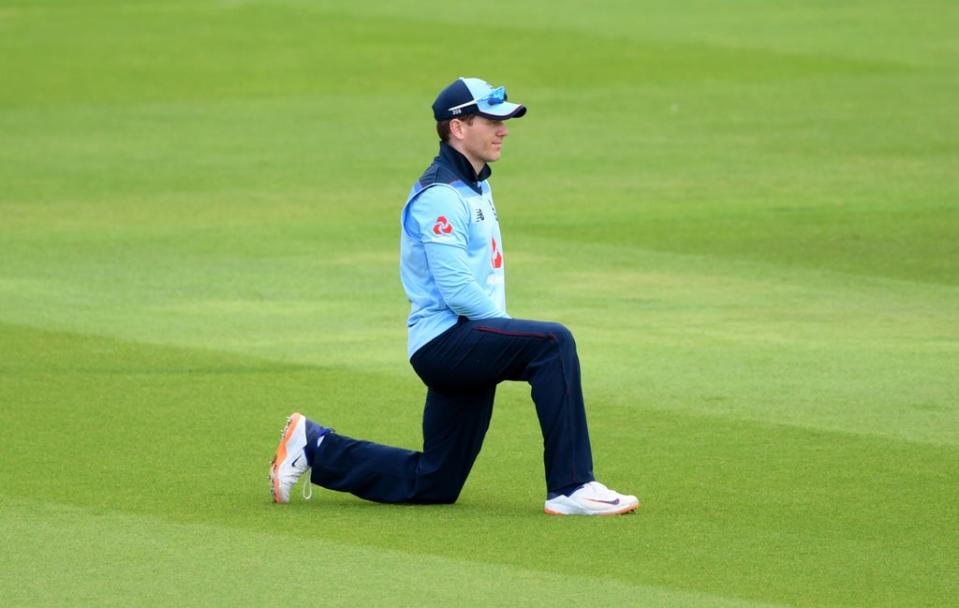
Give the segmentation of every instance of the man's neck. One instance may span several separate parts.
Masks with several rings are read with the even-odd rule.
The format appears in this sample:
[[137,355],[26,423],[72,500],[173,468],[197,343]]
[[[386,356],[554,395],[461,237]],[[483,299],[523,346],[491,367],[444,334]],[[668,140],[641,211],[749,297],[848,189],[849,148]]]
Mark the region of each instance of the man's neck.
[[472,157],[468,152],[458,145],[458,142],[450,141],[449,144],[452,148],[456,150],[465,157],[473,168],[476,175],[480,175],[483,169],[486,165],[486,162]]
[[478,172],[467,156],[451,145],[449,142],[444,141],[440,143],[440,152],[437,159],[443,159],[443,163],[447,165],[452,172],[478,194],[482,194],[482,188],[480,183],[488,179],[492,172],[490,166],[485,163],[481,166]]

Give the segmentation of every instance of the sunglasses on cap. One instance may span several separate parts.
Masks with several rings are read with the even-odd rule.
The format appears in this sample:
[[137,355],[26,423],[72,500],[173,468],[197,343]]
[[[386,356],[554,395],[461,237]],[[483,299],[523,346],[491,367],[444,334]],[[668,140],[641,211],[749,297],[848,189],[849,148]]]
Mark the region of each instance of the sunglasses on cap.
[[507,94],[504,86],[500,86],[491,90],[486,96],[461,104],[448,108],[448,112],[455,112],[471,105],[485,102],[489,105],[497,105],[503,103],[507,98]]

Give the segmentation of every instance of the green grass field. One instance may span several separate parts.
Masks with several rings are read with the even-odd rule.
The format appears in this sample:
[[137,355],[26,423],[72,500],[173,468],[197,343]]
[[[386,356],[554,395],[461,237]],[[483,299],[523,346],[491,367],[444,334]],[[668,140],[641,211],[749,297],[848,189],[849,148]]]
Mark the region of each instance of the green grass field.
[[[0,606],[218,605],[555,606],[564,603],[662,607],[849,606],[953,606],[959,596],[959,40],[959,15],[953,2],[616,1],[582,4],[563,0],[483,3],[254,1],[77,2],[1,0],[0,22]],[[501,386],[490,434],[458,504],[444,507],[383,506],[317,488],[311,502],[271,505],[266,470],[286,415],[295,408],[348,435],[417,448],[424,391],[405,359],[406,302],[398,278],[399,211],[411,184],[436,151],[429,106],[438,89],[459,75],[485,77],[531,109],[513,124],[492,180],[505,242],[511,314],[564,322],[578,337],[598,478],[642,499],[636,515],[598,520],[544,517],[540,432],[525,385]]]

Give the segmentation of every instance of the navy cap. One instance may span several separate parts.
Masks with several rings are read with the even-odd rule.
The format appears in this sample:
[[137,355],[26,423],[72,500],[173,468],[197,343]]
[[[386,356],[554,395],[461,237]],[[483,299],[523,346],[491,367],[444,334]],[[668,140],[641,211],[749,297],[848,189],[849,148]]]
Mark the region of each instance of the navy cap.
[[527,110],[525,106],[507,101],[505,87],[493,87],[487,82],[477,78],[466,78],[460,77],[441,91],[432,106],[434,117],[438,122],[472,114],[495,120],[523,117]]

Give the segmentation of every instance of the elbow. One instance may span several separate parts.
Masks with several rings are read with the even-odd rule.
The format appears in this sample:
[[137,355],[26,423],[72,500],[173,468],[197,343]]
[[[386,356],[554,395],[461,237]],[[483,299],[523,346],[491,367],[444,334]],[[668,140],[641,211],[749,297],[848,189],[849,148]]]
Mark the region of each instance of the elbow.
[[465,285],[453,289],[445,290],[441,290],[446,305],[458,316],[464,316],[470,319],[486,318],[493,315],[490,309],[491,303],[487,302],[484,294],[478,293],[476,289],[471,289],[469,285]]

